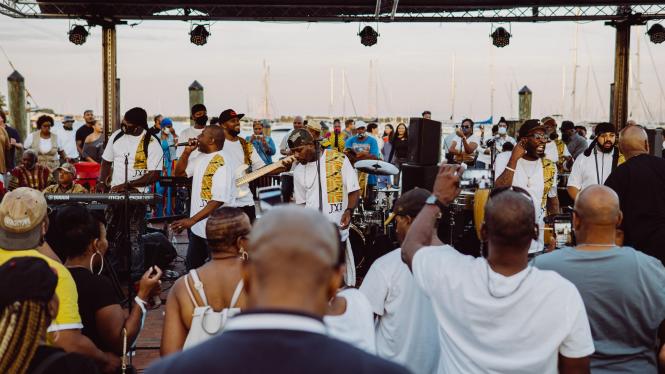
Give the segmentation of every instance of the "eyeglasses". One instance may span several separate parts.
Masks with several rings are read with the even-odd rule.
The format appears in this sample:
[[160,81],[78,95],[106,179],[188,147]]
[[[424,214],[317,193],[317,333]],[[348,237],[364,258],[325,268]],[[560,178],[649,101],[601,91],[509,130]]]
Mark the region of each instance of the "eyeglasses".
[[529,137],[532,137],[537,140],[547,140],[547,135],[538,133],[534,134],[529,135]]

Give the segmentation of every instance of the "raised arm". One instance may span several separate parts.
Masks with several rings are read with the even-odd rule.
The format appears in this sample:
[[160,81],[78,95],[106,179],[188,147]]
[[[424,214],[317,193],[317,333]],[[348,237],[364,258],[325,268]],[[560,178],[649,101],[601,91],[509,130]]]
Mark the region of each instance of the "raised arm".
[[[420,212],[411,226],[402,245],[402,259],[411,269],[413,258],[416,252],[421,248],[431,244],[434,231],[434,226],[440,214],[440,208],[436,205],[427,204]],[[439,202],[447,206],[460,192],[459,182],[464,169],[459,165],[455,165],[443,164],[440,168],[435,181],[433,193]]]
[[515,146],[511,154],[510,158],[506,167],[502,173],[497,178],[495,182],[495,187],[508,187],[512,186],[514,174],[514,171],[517,166],[517,161],[521,158],[526,154],[526,150],[522,142],[518,142]]

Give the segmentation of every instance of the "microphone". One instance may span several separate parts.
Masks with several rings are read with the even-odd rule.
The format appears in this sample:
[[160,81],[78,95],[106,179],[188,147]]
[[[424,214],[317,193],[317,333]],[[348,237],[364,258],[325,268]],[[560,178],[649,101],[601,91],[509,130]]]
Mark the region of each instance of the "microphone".
[[491,139],[486,142],[486,146],[490,147],[494,145],[499,138],[498,134],[497,136],[495,136]]
[[194,144],[190,144],[190,142],[189,141],[185,142],[181,142],[173,145],[176,147],[187,146],[193,146],[197,144],[197,141],[194,142]]
[[590,156],[591,153],[594,148],[598,143],[598,139],[597,137],[593,139],[588,148],[583,152],[586,157]]

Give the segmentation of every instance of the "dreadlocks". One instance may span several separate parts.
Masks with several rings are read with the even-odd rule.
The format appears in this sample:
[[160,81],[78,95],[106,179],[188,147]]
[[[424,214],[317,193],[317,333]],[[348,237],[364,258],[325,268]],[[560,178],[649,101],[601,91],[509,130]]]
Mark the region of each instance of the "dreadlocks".
[[2,311],[0,319],[0,373],[15,373],[22,374],[26,372],[39,345],[45,338],[47,328],[49,323],[47,303],[42,301],[24,300],[7,305]]

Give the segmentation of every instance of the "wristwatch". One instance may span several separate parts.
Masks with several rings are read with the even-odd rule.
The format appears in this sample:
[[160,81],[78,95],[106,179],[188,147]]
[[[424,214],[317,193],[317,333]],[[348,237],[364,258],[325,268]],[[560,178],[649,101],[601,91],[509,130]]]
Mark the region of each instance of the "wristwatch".
[[428,205],[436,205],[442,213],[447,207],[446,204],[442,203],[438,198],[436,195],[432,194],[426,199],[425,203]]

